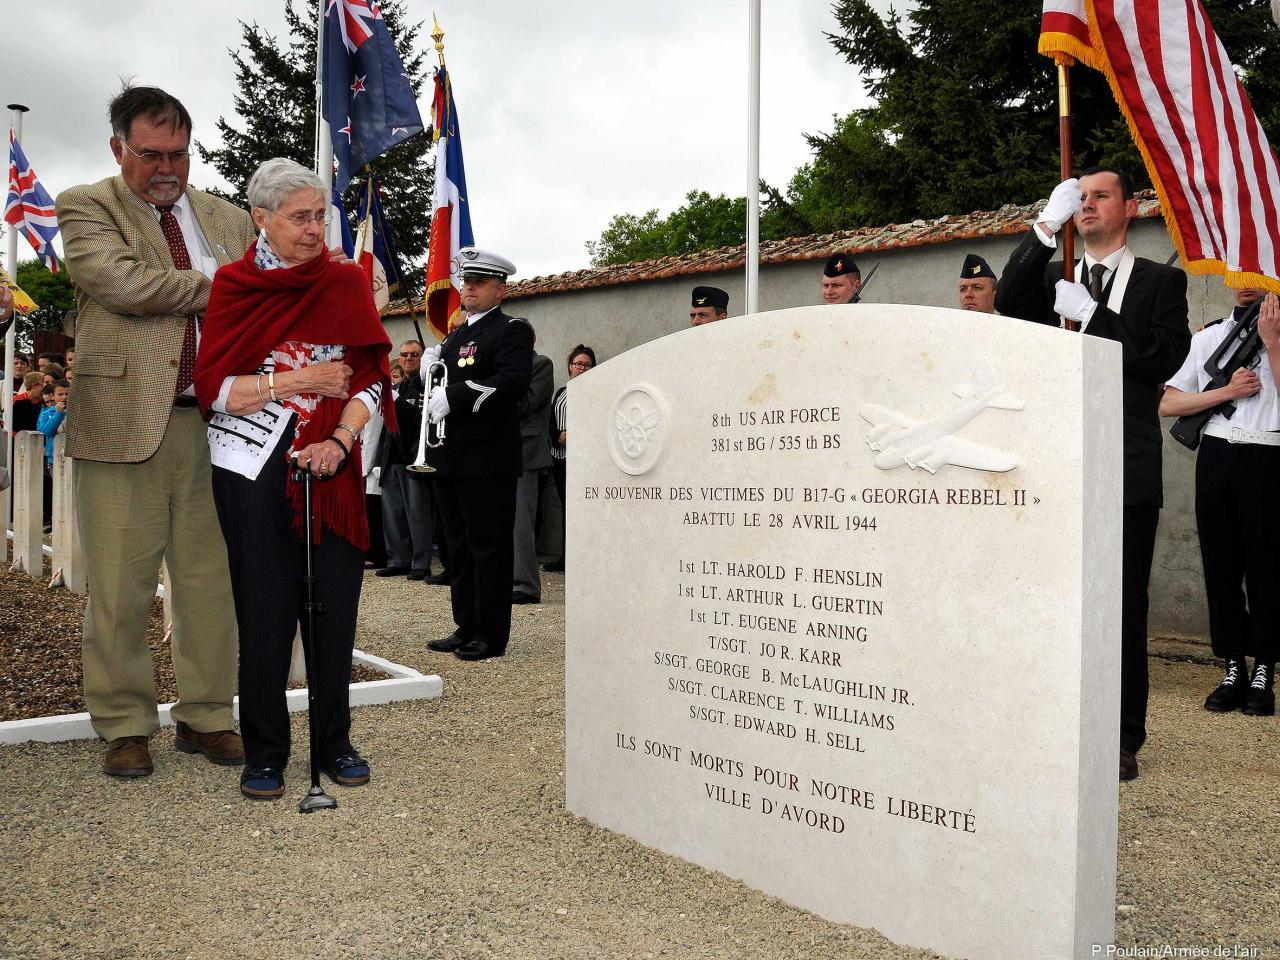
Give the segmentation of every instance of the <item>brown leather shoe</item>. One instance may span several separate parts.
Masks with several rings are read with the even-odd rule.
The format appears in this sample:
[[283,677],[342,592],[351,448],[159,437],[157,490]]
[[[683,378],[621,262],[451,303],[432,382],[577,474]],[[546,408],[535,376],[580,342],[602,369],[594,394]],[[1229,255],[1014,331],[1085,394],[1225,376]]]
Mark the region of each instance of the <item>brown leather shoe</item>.
[[1135,753],[1121,748],[1119,758],[1119,781],[1127,781],[1137,779],[1139,775],[1138,765]]
[[147,776],[153,773],[153,766],[148,745],[149,737],[130,736],[112,739],[108,745],[102,768],[103,773],[116,777],[135,778]]
[[202,754],[212,762],[221,765],[241,765],[246,760],[241,736],[231,730],[226,730],[204,733],[194,730],[181,721],[176,726],[175,746],[178,751],[193,754]]

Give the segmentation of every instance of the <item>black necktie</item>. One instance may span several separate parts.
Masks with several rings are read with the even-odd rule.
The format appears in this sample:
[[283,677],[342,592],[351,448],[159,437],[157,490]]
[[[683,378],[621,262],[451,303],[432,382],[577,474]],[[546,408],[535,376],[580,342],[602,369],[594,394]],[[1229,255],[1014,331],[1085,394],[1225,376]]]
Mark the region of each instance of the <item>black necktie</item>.
[[1095,263],[1090,269],[1089,291],[1092,298],[1095,302],[1100,301],[1103,288],[1103,279],[1106,269],[1104,265],[1100,263]]

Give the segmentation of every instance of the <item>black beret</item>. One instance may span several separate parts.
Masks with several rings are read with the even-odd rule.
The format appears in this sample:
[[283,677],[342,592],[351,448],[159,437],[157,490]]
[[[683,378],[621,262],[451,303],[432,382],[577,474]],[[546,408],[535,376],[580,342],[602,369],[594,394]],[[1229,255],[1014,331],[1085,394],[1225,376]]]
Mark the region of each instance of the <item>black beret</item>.
[[961,279],[969,279],[985,277],[995,280],[997,276],[984,258],[974,254],[968,254],[965,258],[960,275]]
[[829,277],[837,277],[847,275],[861,276],[856,262],[849,253],[838,253],[828,258],[824,268],[823,275]]
[[710,306],[718,310],[726,310],[729,302],[729,295],[724,290],[710,286],[697,286],[693,289],[691,307]]

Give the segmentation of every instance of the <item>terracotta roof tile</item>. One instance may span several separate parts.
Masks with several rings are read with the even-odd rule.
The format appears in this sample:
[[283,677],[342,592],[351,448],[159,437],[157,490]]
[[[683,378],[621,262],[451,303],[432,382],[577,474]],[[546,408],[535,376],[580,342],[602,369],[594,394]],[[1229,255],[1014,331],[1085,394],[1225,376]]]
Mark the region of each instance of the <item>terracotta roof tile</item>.
[[[946,215],[935,219],[760,242],[760,263],[771,264],[824,259],[839,251],[862,254],[978,238],[1008,236],[1022,231],[1038,215],[1044,204],[1043,200],[1027,205],[1006,205],[995,211],[979,211],[966,215]],[[726,271],[742,267],[745,261],[745,244],[646,261],[583,269],[517,281],[510,285],[510,299],[645,281]],[[1140,219],[1158,216],[1160,211],[1154,190],[1137,192]],[[422,301],[400,301],[391,304],[384,315],[401,316],[422,312]]]

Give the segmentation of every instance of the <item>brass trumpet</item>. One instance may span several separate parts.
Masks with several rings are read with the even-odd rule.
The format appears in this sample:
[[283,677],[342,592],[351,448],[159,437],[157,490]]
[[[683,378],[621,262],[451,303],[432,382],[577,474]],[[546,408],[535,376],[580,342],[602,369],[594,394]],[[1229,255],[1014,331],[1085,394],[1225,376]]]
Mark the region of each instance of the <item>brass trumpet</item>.
[[[426,365],[424,373],[424,386],[422,423],[419,433],[417,456],[415,462],[405,467],[408,471],[419,473],[433,473],[437,470],[426,461],[426,449],[429,447],[433,449],[441,447],[445,439],[445,421],[435,424],[431,423],[426,410],[426,401],[435,385],[448,388],[448,368],[442,360],[434,360]],[[437,374],[438,367],[439,384],[433,384],[433,380]]]

